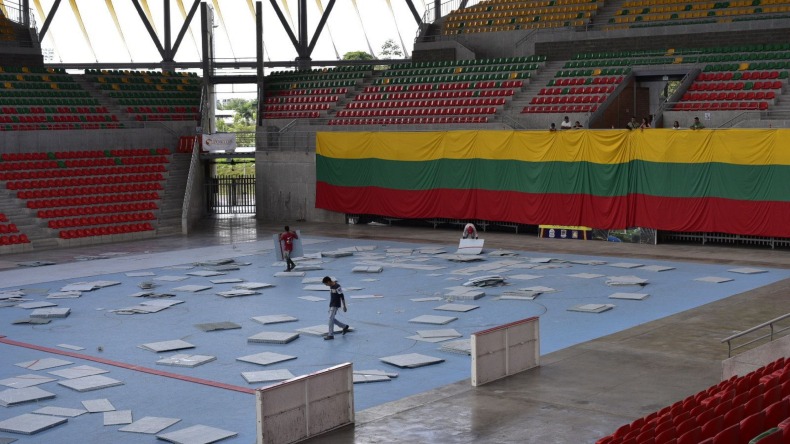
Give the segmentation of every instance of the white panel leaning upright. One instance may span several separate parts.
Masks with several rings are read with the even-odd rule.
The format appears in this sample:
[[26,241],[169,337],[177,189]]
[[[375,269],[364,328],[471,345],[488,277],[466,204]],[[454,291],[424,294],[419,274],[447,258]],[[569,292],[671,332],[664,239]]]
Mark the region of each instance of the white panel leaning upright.
[[495,380],[527,370],[538,366],[540,354],[539,321],[539,317],[532,317],[471,334],[471,382],[473,386],[479,386]]
[[345,363],[306,375],[293,378],[271,386],[256,390],[257,428],[257,444],[282,444],[299,442],[337,428],[354,423],[353,374],[353,363]]

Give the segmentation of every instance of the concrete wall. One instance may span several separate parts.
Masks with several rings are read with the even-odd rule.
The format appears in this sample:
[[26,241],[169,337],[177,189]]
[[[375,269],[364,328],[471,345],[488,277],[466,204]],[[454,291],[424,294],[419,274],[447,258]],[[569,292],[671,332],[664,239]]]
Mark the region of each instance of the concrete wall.
[[[790,19],[774,19],[698,25],[659,26],[608,31],[576,31],[566,28],[540,30],[476,33],[453,36],[441,36],[430,45],[438,45],[444,41],[457,40],[476,54],[477,58],[506,57],[536,54],[545,55],[551,60],[565,60],[580,52],[631,51],[635,48],[642,50],[654,49],[661,50],[672,48],[697,48],[784,41],[778,36],[786,36],[790,30]],[[430,42],[417,42],[414,47],[415,51],[423,49]],[[733,33],[737,33],[737,39],[733,39]],[[694,35],[694,39],[689,39],[688,35]]]
[[790,336],[784,336],[761,346],[741,353],[722,362],[722,380],[726,380],[733,376],[742,376],[782,357],[790,356]]
[[206,215],[206,195],[204,191],[204,185],[206,181],[205,169],[199,159],[199,149],[192,153],[190,165],[191,183],[188,179],[187,186],[186,195],[189,199],[184,208],[187,210],[182,213],[182,234],[187,235],[192,227]]
[[[699,117],[703,125],[707,128],[712,129],[719,128],[737,118],[744,112],[740,111],[718,111],[714,112],[696,111],[668,111],[663,114],[664,127],[670,128],[676,119],[679,123],[681,128],[688,128],[693,123],[694,117]],[[727,128],[732,125],[726,125]]]
[[[691,48],[714,47],[749,44],[760,44],[777,41],[779,35],[787,35],[790,28],[790,20],[759,20],[739,22],[696,25],[659,26],[615,31],[561,32],[548,32],[538,33],[535,37],[534,47],[535,53],[545,55],[551,60],[561,60],[570,59],[574,54],[582,52],[631,51],[637,48],[641,50],[665,50],[671,48]],[[733,33],[737,33],[737,39],[733,39]],[[693,40],[688,37],[693,34]]]
[[312,222],[331,222],[338,223],[344,221],[344,214],[331,212],[315,208],[315,186],[316,182],[315,151],[260,151],[256,153],[256,210],[258,219],[269,222],[290,222],[306,220]]
[[[476,58],[476,53],[464,46],[462,43],[455,40],[443,40],[445,41],[428,42],[419,44],[419,49],[415,49],[412,54],[412,58],[413,62],[450,60],[471,60]],[[454,58],[448,59],[447,54],[452,53]]]
[[179,135],[188,134],[194,134],[194,126],[190,126],[188,131],[177,126],[167,129],[161,125],[154,127],[106,130],[69,130],[47,131],[9,131],[3,132],[0,138],[0,151],[7,152],[53,151],[90,150],[112,148],[116,149],[131,148],[152,148],[167,147],[173,150],[177,147]]
[[[474,58],[480,59],[485,58],[508,57],[530,55],[534,53],[528,37],[534,35],[534,31],[523,31],[496,32],[486,33],[476,33],[454,36],[454,38],[442,37],[432,42],[416,42],[413,52],[442,48],[457,48],[456,41],[467,51],[474,53]],[[466,58],[463,53],[457,53],[457,58],[462,59]]]

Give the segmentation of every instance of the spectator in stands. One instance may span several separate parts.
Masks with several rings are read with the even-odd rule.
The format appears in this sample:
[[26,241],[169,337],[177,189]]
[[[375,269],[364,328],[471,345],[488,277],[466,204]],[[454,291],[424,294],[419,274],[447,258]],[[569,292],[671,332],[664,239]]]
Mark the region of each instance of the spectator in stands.
[[630,121],[627,124],[627,129],[632,130],[639,128],[639,123],[637,122],[635,117],[631,117]]
[[694,121],[692,125],[691,124],[690,129],[695,130],[704,129],[705,127],[700,121],[698,117],[694,117]]
[[578,121],[575,121],[573,127],[571,128],[576,129],[583,129],[583,128],[582,124]]
[[643,129],[647,129],[651,128],[651,125],[648,119],[649,118],[643,118],[639,128],[643,130]]
[[572,125],[570,121],[568,116],[565,116],[562,122],[561,121],[560,129],[563,130],[571,129],[572,127]]
[[466,239],[470,237],[473,239],[478,239],[478,236],[477,231],[475,225],[471,223],[467,223],[464,228],[462,236],[462,239]]
[[284,228],[285,232],[281,233],[279,239],[281,246],[283,258],[287,262],[287,267],[286,272],[290,272],[295,267],[295,263],[291,260],[291,254],[293,250],[293,240],[298,239],[298,235],[294,232],[290,230],[289,226],[285,226]]
[[680,126],[678,121],[674,121],[672,128],[678,130],[676,129],[680,129]]
[[552,132],[556,131],[556,127],[554,123],[552,122],[549,127],[549,131]]

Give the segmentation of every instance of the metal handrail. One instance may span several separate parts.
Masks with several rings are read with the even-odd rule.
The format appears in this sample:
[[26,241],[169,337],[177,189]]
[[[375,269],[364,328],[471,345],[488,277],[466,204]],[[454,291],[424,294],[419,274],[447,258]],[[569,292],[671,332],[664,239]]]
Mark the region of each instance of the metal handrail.
[[[772,342],[776,333],[780,333],[787,330],[790,330],[790,326],[785,327],[777,330],[774,329],[774,324],[785,319],[790,318],[790,313],[786,314],[758,325],[741,332],[732,335],[721,340],[721,343],[727,342],[728,346],[728,357],[732,357],[732,351],[746,346],[763,339],[770,338]],[[770,333],[761,336],[755,339],[735,347],[732,346],[732,340],[736,339],[743,336],[766,327],[770,327]]]
[[[18,5],[14,5],[6,3],[4,5],[5,9],[8,14],[6,18],[16,23],[20,24],[24,24],[24,16],[25,11]],[[28,12],[29,28],[36,28],[35,16],[32,10]]]
[[182,212],[181,216],[182,234],[187,236],[189,229],[189,215],[191,208],[192,189],[196,180],[195,176],[200,166],[200,137],[195,137],[193,144],[189,170],[188,173],[184,199],[182,203]]

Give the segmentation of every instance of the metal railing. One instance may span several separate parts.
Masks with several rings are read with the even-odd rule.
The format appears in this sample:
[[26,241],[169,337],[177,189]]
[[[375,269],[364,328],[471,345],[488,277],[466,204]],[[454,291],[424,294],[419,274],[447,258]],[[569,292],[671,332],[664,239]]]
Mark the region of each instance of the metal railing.
[[[440,4],[440,14],[442,17],[459,8],[461,4],[462,0],[449,0]],[[432,23],[435,12],[434,2],[430,1],[427,5],[422,19],[423,23]],[[478,4],[482,0],[468,0],[466,6],[467,8]]]
[[208,214],[254,214],[256,211],[255,188],[256,179],[255,176],[242,176],[240,177],[215,177],[207,179],[205,186],[207,201],[207,207],[206,209]]
[[187,235],[189,231],[190,209],[191,211],[193,189],[195,185],[196,178],[195,177],[199,170],[200,166],[200,146],[199,137],[196,137],[193,143],[189,169],[187,177],[187,181],[185,189],[185,194],[182,205],[181,223],[182,227],[182,234]]
[[[25,24],[25,17],[23,9],[17,4],[9,4],[8,0],[3,4],[7,19],[20,24]],[[28,19],[30,28],[35,28],[36,24],[35,17],[32,11],[29,11],[29,15]]]
[[[790,326],[777,329],[773,328],[775,324],[785,319],[790,318],[790,313],[786,314],[743,331],[730,336],[721,340],[721,343],[727,342],[728,346],[728,357],[731,357],[733,351],[744,347],[770,337],[769,342],[774,340],[775,335],[784,331],[790,330]],[[733,347],[732,342],[733,340],[762,329],[768,327],[770,332],[743,344]]]

